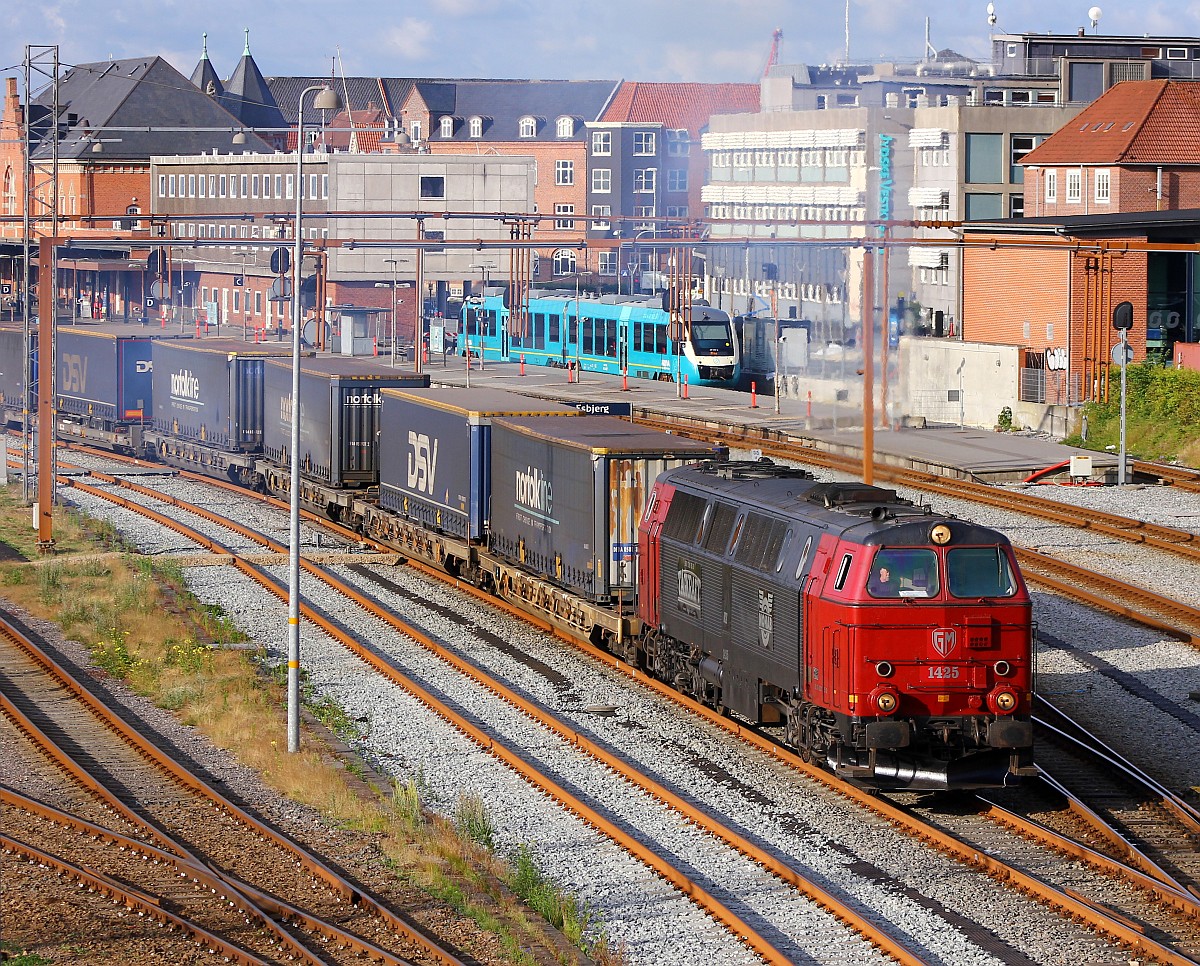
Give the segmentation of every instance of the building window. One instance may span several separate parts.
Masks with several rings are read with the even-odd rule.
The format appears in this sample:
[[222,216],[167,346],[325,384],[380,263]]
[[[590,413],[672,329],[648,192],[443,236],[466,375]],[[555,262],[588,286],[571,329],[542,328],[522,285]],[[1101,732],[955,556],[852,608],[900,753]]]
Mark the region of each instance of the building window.
[[445,176],[420,176],[420,198],[445,198]]
[[1024,218],[1024,194],[1017,193],[1010,195],[1009,214],[1010,218]]
[[292,174],[286,174],[286,199],[291,201],[294,197],[295,185],[295,176]]
[[217,175],[208,175],[208,195],[211,199],[217,197]]
[[966,151],[966,183],[996,184],[1003,181],[1001,157],[1003,135],[998,134],[967,134],[965,139]]
[[655,154],[655,140],[653,131],[634,131],[634,155],[646,156]]
[[243,199],[248,197],[249,176],[245,174],[241,175],[240,194]]
[[554,252],[553,257],[553,275],[560,276],[572,274],[576,272],[576,255],[574,251],[570,249],[559,249]]
[[656,186],[656,168],[634,169],[633,190],[636,193],[654,193]]
[[482,118],[477,116],[478,117],[472,117],[469,122],[469,134],[471,138],[478,138],[482,137],[482,133],[483,123]]
[[556,217],[555,224],[555,228],[561,230],[569,230],[575,228],[575,223],[573,218],[566,216],[573,216],[575,211],[575,204],[555,203],[555,210]]
[[594,205],[591,207],[592,223],[591,228],[594,230],[608,230],[610,226],[611,210],[611,205]]
[[989,193],[968,193],[965,197],[965,217],[967,221],[999,219],[1003,217],[1002,195]]
[[574,162],[571,160],[556,160],[555,165],[555,184],[561,186],[570,186],[574,184]]
[[449,116],[443,116],[440,120],[440,137],[445,138],[449,138],[453,137],[454,129],[454,124],[453,117]]
[[307,198],[314,199],[318,198],[318,175],[314,173],[309,175],[308,190]]
[[674,192],[686,192],[688,189],[688,170],[682,169],[668,169],[667,190]]
[[520,119],[519,124],[519,137],[524,138],[532,138],[536,136],[536,120],[531,116],[525,116]]
[[422,128],[420,121],[413,121],[410,125],[410,139],[413,144],[421,142]]
[[653,220],[655,216],[655,208],[652,204],[648,206],[635,206],[633,210],[635,219],[646,219],[648,220],[636,221],[633,227],[634,231],[653,231],[655,227]]
[[197,187],[198,189],[198,198],[206,198],[206,178],[203,174],[198,177]]
[[165,174],[160,174],[159,176],[158,191],[159,198],[165,198],[167,189],[167,180]]
[[559,117],[556,123],[556,136],[559,138],[570,138],[574,136],[574,119],[570,117]]
[[592,191],[595,193],[611,193],[611,169],[606,168],[592,169]]
[[591,151],[594,156],[611,156],[611,132],[607,131],[593,131],[591,138]]
[[1047,203],[1055,203],[1057,199],[1057,172],[1053,170],[1047,170],[1044,175],[1044,198]]
[[669,206],[665,206],[665,215],[667,218],[685,220],[688,218],[688,206]]
[[1009,181],[1014,184],[1020,184],[1024,182],[1024,168],[1020,163],[1025,155],[1044,140],[1044,136],[1020,135],[1013,134],[1011,138],[1010,153],[1010,162]]
[[196,197],[196,178],[194,174],[188,174],[188,184],[187,197],[192,198]]
[[1065,201],[1068,203],[1077,203],[1081,202],[1082,196],[1082,172],[1078,170],[1071,170],[1066,173],[1066,196]]
[[168,197],[174,198],[176,195],[176,176],[173,174],[168,177]]
[[260,176],[256,174],[252,176],[251,181],[252,192],[251,197],[257,199],[260,193]]
[[688,156],[690,153],[690,133],[685,129],[673,129],[666,131],[667,153],[671,156]]
[[616,277],[618,270],[618,252],[610,249],[598,252],[598,271],[599,275],[603,276]]
[[321,199],[328,199],[328,186],[329,178],[328,174],[323,174],[321,177]]
[[1111,174],[1109,170],[1105,169],[1100,169],[1095,171],[1094,192],[1095,202],[1099,204],[1109,204],[1111,200]]

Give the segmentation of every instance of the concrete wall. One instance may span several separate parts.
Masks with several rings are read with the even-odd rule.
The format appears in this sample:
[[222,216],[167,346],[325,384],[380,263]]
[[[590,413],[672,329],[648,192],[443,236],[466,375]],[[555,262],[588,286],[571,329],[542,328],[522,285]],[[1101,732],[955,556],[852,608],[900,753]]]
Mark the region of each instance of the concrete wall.
[[994,427],[1003,408],[1007,406],[1014,412],[1014,423],[1027,424],[1016,415],[1021,407],[1018,398],[1020,350],[1014,346],[953,340],[906,337],[901,339],[898,351],[898,372],[891,410],[895,419],[924,417],[929,423],[958,424],[989,429]]

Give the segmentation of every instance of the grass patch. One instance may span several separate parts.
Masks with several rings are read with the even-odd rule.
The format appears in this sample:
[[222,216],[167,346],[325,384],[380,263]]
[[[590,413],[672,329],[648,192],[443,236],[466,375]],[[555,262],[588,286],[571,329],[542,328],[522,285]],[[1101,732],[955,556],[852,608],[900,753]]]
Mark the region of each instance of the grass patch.
[[[529,869],[518,876],[509,861],[492,853],[494,825],[480,798],[464,795],[452,820],[425,814],[421,797],[427,793],[421,775],[395,786],[387,799],[363,801],[347,783],[352,763],[340,764],[310,735],[299,754],[286,751],[286,664],[268,664],[266,653],[251,642],[220,607],[202,604],[186,591],[179,566],[119,550],[97,553],[96,540],[105,548],[123,547],[116,531],[62,508],[54,512],[55,556],[39,558],[28,508],[21,506],[19,488],[0,488],[0,539],[28,557],[29,561],[0,561],[0,579],[5,596],[40,618],[63,623],[65,632],[88,645],[95,663],[234,754],[280,793],[319,810],[330,822],[373,834],[396,879],[443,901],[496,937],[508,962],[530,964],[551,958],[566,964],[576,960],[571,954],[547,947],[537,919],[560,920],[573,942],[604,966],[621,966],[628,958],[587,933],[595,924],[566,898],[558,904],[542,899],[543,908],[514,898],[511,882],[530,879]],[[347,740],[359,736],[358,725],[335,701],[317,696],[302,669],[300,690],[308,708],[333,731]],[[7,961],[32,966],[47,960],[11,958]],[[541,949],[536,959],[528,950]]]

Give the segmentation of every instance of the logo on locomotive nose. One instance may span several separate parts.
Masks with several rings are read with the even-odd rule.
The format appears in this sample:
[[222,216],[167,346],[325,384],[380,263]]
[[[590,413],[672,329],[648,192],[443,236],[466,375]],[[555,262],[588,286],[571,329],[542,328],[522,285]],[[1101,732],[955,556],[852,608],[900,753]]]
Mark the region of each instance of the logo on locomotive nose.
[[759,632],[759,642],[764,649],[770,649],[772,644],[774,615],[773,608],[773,594],[759,589],[759,598],[758,624]]
[[932,644],[934,649],[940,656],[945,657],[949,655],[954,649],[956,645],[956,631],[952,628],[937,628],[932,633]]

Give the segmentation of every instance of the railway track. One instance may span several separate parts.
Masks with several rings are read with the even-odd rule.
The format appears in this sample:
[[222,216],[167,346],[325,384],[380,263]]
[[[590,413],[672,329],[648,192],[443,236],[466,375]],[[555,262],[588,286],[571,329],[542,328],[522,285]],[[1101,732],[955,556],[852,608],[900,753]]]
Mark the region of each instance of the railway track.
[[[441,645],[438,641],[320,567],[302,559],[304,571],[398,633],[412,639],[461,674],[539,724],[563,744],[590,757],[634,787],[677,813],[679,817],[760,867],[859,934],[898,963],[917,966],[926,960],[903,939],[878,926],[847,900],[835,895],[801,870],[782,861],[769,850],[716,819],[629,762]],[[789,964],[793,958],[689,872],[642,842],[639,834],[608,817],[609,808],[577,795],[493,732],[488,731],[433,693],[370,645],[344,630],[338,621],[310,605],[302,604],[302,616],[367,664],[374,671],[412,695],[477,744],[667,881],[729,930],[767,963]],[[215,553],[231,555],[235,566],[282,599],[285,590],[257,567],[247,563],[227,547],[168,516],[157,513],[138,502],[73,480],[73,487],[123,505],[181,533]],[[167,502],[280,553],[286,549],[279,543],[201,507],[187,505],[128,480],[92,474],[141,496]]]
[[[1068,798],[1074,811],[1088,810],[1086,817],[1096,833],[1105,836],[1115,855],[1177,890],[1200,901],[1200,810],[1168,790],[1046,700],[1036,700],[1040,765],[1047,783]],[[1195,912],[1200,919],[1200,905]],[[1200,943],[1193,950],[1200,953]]]
[[[178,749],[160,747],[89,691],[69,669],[55,660],[12,618],[0,622],[0,704],[12,735],[20,734],[27,745],[59,771],[57,786],[66,781],[70,790],[55,794],[74,803],[71,815],[56,813],[11,789],[3,790],[3,801],[26,816],[22,828],[33,841],[12,839],[12,851],[38,863],[62,847],[65,828],[74,832],[75,845],[53,859],[64,873],[77,864],[75,856],[88,853],[98,871],[69,874],[99,877],[115,900],[137,909],[152,905],[172,913],[174,928],[193,928],[193,936],[241,962],[352,962],[363,956],[378,962],[400,964],[415,952],[449,966],[461,963],[457,956],[427,939],[417,928],[332,869],[321,858],[241,808],[187,768]],[[143,852],[151,862],[168,863],[175,868],[149,897],[143,879],[121,880],[122,838],[134,839],[155,852]],[[95,826],[103,826],[107,834],[95,838]],[[176,906],[190,914],[173,914]]]
[[[1113,910],[1100,907],[1093,901],[1050,887],[990,857],[982,856],[967,843],[943,836],[923,822],[915,824],[899,810],[866,796],[861,796],[861,802],[896,823],[909,829],[911,834],[933,838],[941,848],[960,860],[984,869],[990,874],[1018,884],[1021,888],[1058,907],[1070,909],[1073,914],[1094,923],[1097,927],[1135,948],[1151,952],[1164,962],[1188,962],[1186,958],[1146,937],[1137,923]],[[759,735],[729,720],[713,715],[715,721],[775,755],[794,759],[789,763],[824,782],[831,782],[829,776],[809,768]],[[628,669],[610,656],[593,650],[600,660],[630,673]],[[651,793],[663,800],[671,797],[651,788]],[[644,682],[653,688],[660,688],[655,682]],[[903,951],[895,958],[905,962]],[[217,518],[216,522],[228,526],[227,522]],[[693,709],[707,715],[706,709]],[[552,722],[547,726],[562,728]],[[542,713],[533,708],[532,713]],[[640,781],[635,776],[630,781]]]

